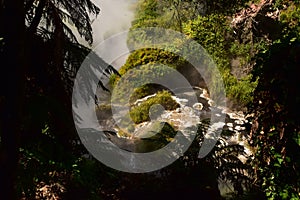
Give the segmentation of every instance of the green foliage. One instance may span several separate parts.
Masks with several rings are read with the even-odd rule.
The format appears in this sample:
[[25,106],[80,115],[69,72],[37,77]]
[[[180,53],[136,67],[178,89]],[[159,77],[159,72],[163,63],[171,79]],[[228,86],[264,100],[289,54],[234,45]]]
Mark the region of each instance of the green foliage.
[[[74,126],[70,99],[74,78],[77,71],[90,50],[79,43],[74,35],[81,36],[89,45],[93,42],[90,16],[99,14],[100,9],[92,2],[88,0],[84,0],[79,3],[74,1],[36,1],[26,0],[21,2],[24,8],[15,7],[15,16],[21,16],[23,20],[22,26],[27,30],[18,41],[19,48],[18,52],[24,59],[24,63],[20,63],[20,70],[16,76],[24,87],[19,87],[18,92],[11,88],[10,94],[21,93],[21,99],[11,96],[17,103],[23,106],[14,105],[14,107],[23,107],[22,112],[16,114],[20,120],[15,133],[13,127],[9,133],[19,145],[9,147],[17,151],[19,156],[17,171],[8,175],[9,179],[16,177],[16,196],[20,199],[43,199],[47,198],[74,199],[90,199],[102,185],[101,181],[94,178],[100,174],[104,174],[97,162],[82,158],[87,154],[80,142]],[[12,42],[0,37],[0,57],[7,55],[6,47],[2,49],[2,42]],[[0,29],[11,33],[11,27],[5,28]],[[1,15],[5,5],[1,3],[0,8]],[[48,192],[47,197],[36,193]],[[53,190],[45,191],[49,186],[53,186]],[[7,182],[1,174],[1,181]],[[2,198],[10,198],[1,193]],[[12,108],[16,113],[19,108]],[[0,158],[1,163],[7,159]],[[10,152],[4,157],[10,157]],[[83,195],[76,196],[79,192]],[[14,164],[8,164],[14,168]],[[1,145],[1,156],[3,150]]]
[[154,19],[158,16],[157,11],[157,7],[158,1],[156,0],[142,0],[144,1],[139,1],[138,4],[136,12],[136,18],[138,18],[138,20],[142,20]]
[[222,0],[218,0],[212,1],[209,0],[205,1],[207,5],[207,12],[208,14],[215,13],[220,13],[225,14],[229,16],[233,13],[237,12],[238,11],[246,5],[249,1],[247,0],[236,0],[230,1]]
[[[150,98],[140,104],[140,105],[132,107],[130,111],[130,116],[133,121],[137,124],[142,122],[149,121],[150,119],[149,115],[149,111],[152,106],[156,104],[162,105],[165,109],[166,110],[173,110],[179,107],[179,104],[174,100],[172,98],[171,94],[167,91],[157,92],[156,96]],[[159,111],[154,109],[152,114],[156,115],[154,113]]]
[[[229,26],[229,23],[226,16],[218,14],[213,14],[205,16],[200,16],[195,20],[190,21],[184,25],[183,29],[184,33],[201,44],[207,52],[210,54],[217,65],[220,72],[223,78],[227,96],[228,97],[244,105],[248,104],[252,101],[253,97],[253,92],[257,84],[257,81],[252,82],[251,75],[246,76],[238,80],[231,72],[231,59],[238,58],[241,60],[240,67],[241,68],[249,65],[256,48],[259,50],[260,46],[256,46],[252,44],[240,44],[233,40],[232,34],[232,30]],[[219,90],[217,86],[213,85],[212,87],[215,91]]]
[[[297,66],[299,66],[300,16],[298,1],[282,0],[273,1],[271,10],[280,9],[279,28],[283,32],[273,41],[267,41],[259,36],[255,36],[254,40],[248,43],[237,42],[229,21],[231,14],[237,11],[247,3],[251,4],[253,2],[243,1],[226,2],[222,1],[206,1],[206,12],[196,17],[187,15],[182,11],[175,10],[188,1],[175,1],[171,2],[166,0],[155,4],[155,13],[150,13],[153,17],[137,23],[133,23],[134,27],[143,27],[149,25],[157,26],[179,30],[202,45],[212,57],[222,75],[228,97],[246,105],[253,102],[253,109],[255,113],[256,121],[254,121],[253,139],[254,145],[257,149],[253,165],[256,171],[257,184],[268,199],[299,199],[299,159],[299,119],[296,108],[300,104],[297,73]],[[248,70],[242,77],[236,77],[233,73],[232,59],[238,59],[240,68]],[[253,74],[247,74],[255,62]],[[152,63],[158,60],[150,59]],[[146,90],[139,90],[146,94]],[[134,59],[140,59],[139,55]],[[171,23],[169,19],[174,19]],[[220,160],[224,159],[220,155]],[[237,190],[242,189],[237,186]]]
[[[233,31],[230,25],[228,14],[237,10],[244,6],[247,1],[237,1],[234,4],[221,1],[217,1],[198,2],[182,0],[170,1],[169,0],[157,1],[140,1],[140,6],[136,16],[136,21],[133,22],[132,29],[151,26],[175,29],[175,30],[180,31],[201,44],[213,59],[217,65],[225,83],[226,92],[228,97],[233,98],[241,103],[245,105],[251,102],[252,98],[252,93],[256,86],[256,82],[252,83],[250,77],[246,75],[240,80],[231,73],[231,59],[238,59],[240,62],[240,71],[244,68],[251,66],[253,55],[262,47],[257,44],[241,44],[235,41]],[[168,53],[169,59],[163,58],[164,52],[159,51],[150,54],[145,50],[145,56],[143,51],[132,53],[134,54],[125,65],[122,70],[128,71],[128,68],[149,62],[158,62],[162,61],[170,66],[174,65],[183,66],[177,62],[183,62]],[[146,40],[145,34],[134,35],[128,38],[134,38],[135,41],[142,41]],[[218,93],[219,86],[214,83],[209,83],[214,91]],[[112,82],[115,83],[116,77],[114,75]],[[166,62],[163,60],[169,60],[172,62]],[[194,12],[190,10],[194,8]]]
[[[299,114],[297,108],[300,102],[298,70],[299,66],[300,45],[300,13],[298,1],[282,0],[274,0],[274,8],[280,9],[280,25],[282,29],[282,35],[274,41],[270,41],[271,46],[266,46],[262,39],[256,38],[257,43],[240,43],[235,40],[228,18],[248,1],[241,0],[227,1],[222,0],[206,1],[204,10],[197,10],[195,6],[203,1],[177,0],[173,1],[141,0],[133,27],[157,26],[181,31],[191,38],[199,42],[209,53],[217,64],[223,78],[228,96],[245,104],[253,101],[253,111],[256,118],[253,122],[253,144],[257,148],[253,166],[256,172],[256,183],[269,199],[299,199],[300,193],[300,163]],[[73,77],[88,50],[77,44],[73,33],[60,21],[67,19],[73,22],[82,36],[90,43],[92,42],[90,25],[87,11],[97,14],[99,10],[87,0],[82,3],[87,10],[72,6],[66,1],[62,1],[62,7],[70,13],[65,13],[49,1],[46,8],[42,9],[48,30],[39,27],[29,39],[27,52],[30,69],[24,76],[26,80],[25,112],[22,130],[18,176],[18,194],[24,194],[26,198],[34,198],[36,189],[41,182],[62,184],[72,196],[64,199],[98,199],[104,192],[107,199],[116,198],[118,192],[123,188],[127,178],[138,192],[140,188],[153,192],[162,185],[163,176],[150,182],[138,181],[127,174],[120,176],[118,172],[106,168],[91,158],[86,159],[81,155],[87,155],[80,145],[72,128],[74,122],[67,117],[68,99],[63,90],[71,85],[63,80]],[[206,158],[199,160],[197,156],[204,132],[197,138],[186,155],[189,159],[183,156],[165,171],[173,175],[175,179],[193,186],[197,185],[195,194],[208,188],[214,188],[213,193],[217,195],[217,178],[225,178],[233,183],[235,191],[241,194],[243,184],[249,184],[249,177],[242,173],[251,174],[251,170],[236,157],[238,152],[243,154],[243,148],[238,145],[227,146],[220,141]],[[116,89],[115,99],[122,103],[129,99],[130,104],[141,98],[157,92],[165,88],[150,84],[141,85],[152,77],[160,79],[171,71],[154,64],[159,63],[184,71],[185,61],[174,53],[158,49],[141,49],[132,53],[127,62],[120,70],[122,77],[112,75],[111,82]],[[123,136],[130,136],[135,128],[130,119],[137,123],[150,120],[149,113],[155,118],[161,114],[157,103],[169,111],[179,106],[172,98],[170,92],[164,91],[138,105],[132,106],[131,111],[122,119],[121,125],[127,128],[118,133]],[[170,142],[176,133],[173,127],[167,123],[161,128],[161,123],[154,123],[150,131],[160,130],[155,136],[144,139],[139,151],[146,152],[158,149]],[[239,59],[241,68],[251,63],[256,63],[253,74],[237,78],[232,73],[232,59]],[[29,5],[26,0],[26,7],[30,7],[26,16],[27,24],[31,24],[39,5]],[[110,106],[100,105],[96,110],[98,116],[111,114]],[[64,49],[55,49],[55,53],[49,50],[67,39],[68,43],[63,43]],[[174,180],[168,180],[165,185],[174,193]],[[142,34],[133,39],[140,41],[148,38]],[[121,99],[128,94],[133,88],[130,98]],[[190,174],[187,179],[182,180],[183,174]],[[0,37],[0,46],[4,44],[4,39]],[[59,66],[60,62],[68,64],[63,67]],[[131,73],[131,78],[125,75]],[[253,59],[258,50],[259,54]],[[136,184],[143,182],[143,186]],[[63,37],[58,39],[62,32]],[[88,194],[83,197],[79,194]]]
[[183,24],[189,20],[195,19],[199,16],[202,16],[206,14],[225,14],[229,15],[237,11],[246,5],[249,0],[236,0],[229,2],[222,0],[212,1],[208,0],[202,1],[180,0],[140,0],[139,3],[134,22],[132,24],[132,28],[149,27],[160,27],[167,28],[175,30],[182,32]]
[[176,30],[181,30],[183,22],[195,17],[198,12],[195,6],[191,6],[192,2],[188,1],[176,0],[164,0],[160,1],[154,0],[140,0],[139,3],[138,8],[135,19],[132,24],[133,29],[137,28],[146,27],[159,27],[168,28]]
[[166,90],[168,89],[160,85],[156,84],[146,84],[141,87],[135,88],[133,92],[130,97],[129,103],[132,104],[137,100],[147,96],[150,95],[154,94],[159,91]]
[[[171,67],[176,68],[176,64],[174,63],[180,63],[180,59],[179,56],[173,53],[160,49],[154,49],[150,48],[152,49],[140,49],[131,53],[126,61],[126,63],[120,68],[119,73],[121,76],[125,74],[130,70],[132,69],[139,70],[139,68],[143,67],[143,65],[150,65],[148,64],[154,65],[154,63],[157,63]],[[114,76],[111,76],[110,80],[111,86],[115,86],[117,82],[122,78],[114,74]]]
[[[158,80],[169,75],[173,72],[172,68],[158,64],[154,64],[150,63],[140,66],[133,68],[135,69],[129,70],[126,74],[121,68],[121,74],[125,73],[125,75],[121,77],[121,78],[115,85],[113,93],[112,100],[115,102],[128,103],[128,100],[132,101],[133,99],[130,100],[130,95],[134,94],[134,92],[137,88],[141,88],[141,90],[143,90],[145,94],[150,93],[153,91],[153,87],[150,87],[149,83],[153,82],[157,82],[154,80]],[[146,91],[148,87],[149,91]],[[129,65],[125,65],[125,67],[127,66]]]
[[247,66],[247,63],[251,63],[251,59],[252,59],[254,54],[262,47],[258,46],[260,44],[255,44],[249,43],[245,44],[243,43],[239,43],[236,41],[234,41],[231,45],[229,50],[231,55],[236,57],[237,58],[241,58],[241,67],[243,66]]
[[135,18],[132,22],[132,26],[131,29],[141,28],[148,27],[164,27],[162,26],[164,23],[165,19],[161,18],[161,11],[159,8],[160,1],[156,0],[140,0],[138,2]]
[[300,91],[297,85],[299,85],[298,70],[300,62],[299,56],[300,54],[300,44],[298,16],[299,5],[290,4],[290,6],[282,12],[280,19],[283,32],[280,38],[276,39],[269,48],[259,53],[256,58],[257,64],[254,69],[253,73],[255,77],[259,77],[258,85],[255,91],[255,96],[253,110],[256,114],[255,125],[253,129],[254,134],[253,139],[257,149],[254,165],[257,171],[258,182],[268,199],[299,199],[300,195],[300,175],[299,171],[300,167],[300,153],[299,155],[300,146],[297,141],[299,137],[300,130],[298,112],[295,108],[300,104]]
[[254,81],[253,80],[252,75],[248,75],[248,76],[241,78],[243,79],[238,80],[233,76],[231,75],[227,75],[229,76],[225,76],[224,80],[225,88],[227,92],[227,96],[237,103],[241,103],[244,105],[246,105],[252,102],[253,100],[253,93],[257,85],[258,81],[258,79]]
[[170,66],[171,67],[175,68],[179,64],[176,62],[180,62],[180,60],[179,56],[171,52],[168,52],[162,49],[156,49],[150,48],[152,49],[140,49],[131,53],[126,62],[121,68],[119,72],[122,76],[124,74],[131,69],[133,69],[136,67],[150,63],[158,63]]
[[292,5],[295,4],[299,4],[299,0],[275,0],[274,5],[274,7],[279,9],[282,10],[283,10],[288,6],[292,4]]
[[[133,129],[129,128],[126,129],[128,130],[124,129],[126,130],[122,129],[118,130],[118,135],[121,137],[127,138],[131,138],[132,136],[132,134],[134,130],[134,127]],[[122,126],[124,126],[124,122],[120,122],[122,123]],[[126,126],[129,127],[129,126],[130,125]]]
[[210,15],[204,16],[198,16],[198,18],[194,20],[188,22],[184,25],[183,30],[184,34],[191,38],[195,40],[201,45],[203,46],[205,50],[209,53],[217,64],[219,68],[228,68],[230,64],[229,61],[229,52],[226,51],[226,47],[229,46],[231,41],[225,36],[230,32],[230,28],[225,16],[214,14]]
[[282,33],[283,37],[282,39],[285,38],[289,38],[291,43],[295,41],[300,38],[300,9],[299,4],[295,4],[294,2],[290,2],[290,3],[287,8],[282,11],[280,15],[280,22],[282,23],[283,29]]

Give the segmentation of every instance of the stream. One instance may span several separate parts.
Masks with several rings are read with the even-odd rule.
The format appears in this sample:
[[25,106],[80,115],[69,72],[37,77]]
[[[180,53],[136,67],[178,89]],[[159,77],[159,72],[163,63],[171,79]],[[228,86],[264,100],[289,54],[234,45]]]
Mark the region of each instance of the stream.
[[[220,113],[225,114],[225,121],[210,125],[215,127],[220,128],[229,133],[224,136],[222,136],[228,145],[237,144],[244,146],[246,155],[251,155],[251,151],[248,147],[247,142],[248,137],[245,126],[248,122],[243,112],[241,111],[233,111],[227,108],[215,107],[213,101],[209,98],[208,93],[205,89],[195,87],[194,90],[199,102],[190,104],[189,97],[195,94],[182,91],[179,96],[172,96],[172,98],[181,106],[174,110],[166,110],[162,107],[162,113],[154,119],[135,125],[134,131],[128,136],[119,135],[120,128],[115,121],[115,119],[121,118],[126,115],[126,110],[118,109],[118,113],[114,112],[112,117],[112,113],[98,117],[100,126],[102,130],[110,131],[109,138],[121,148],[130,151],[134,151],[134,146],[139,138],[145,138],[145,132],[150,132],[151,128],[155,122],[166,122],[172,125],[177,131],[181,131],[186,136],[190,134],[190,127],[196,126],[207,120],[210,120],[212,114],[211,110],[216,109],[218,110],[217,115]],[[134,104],[136,106],[156,95],[156,93],[137,100]],[[240,158],[243,163],[246,159],[241,156]]]
[[[185,135],[191,134],[187,128],[199,125],[204,121],[211,118],[212,112],[213,109],[217,109],[226,116],[225,121],[214,125],[218,128],[222,128],[224,132],[229,132],[230,134],[221,137],[226,143],[226,145],[231,145],[238,144],[244,147],[245,155],[238,155],[238,157],[242,162],[246,162],[247,156],[251,156],[252,152],[247,142],[249,138],[248,137],[245,126],[248,122],[245,115],[242,111],[233,111],[227,108],[214,107],[213,101],[209,98],[208,93],[205,89],[199,88],[193,88],[198,98],[198,103],[191,103],[189,100],[189,96],[194,95],[183,91],[180,96],[174,96],[172,97],[181,107],[171,111],[162,109],[161,115],[149,121],[135,125],[134,131],[128,136],[126,136],[119,134],[120,129],[114,119],[124,116],[127,112],[120,109],[118,113],[114,113],[114,115],[120,115],[112,117],[112,112],[103,112],[98,119],[102,130],[106,130],[106,135],[111,141],[122,149],[129,151],[134,152],[141,143],[143,141],[142,146],[147,146],[143,140],[144,134],[153,128],[154,121],[167,122],[173,126],[176,130],[180,131]],[[94,1],[101,7],[101,13],[99,17],[93,21],[94,38],[93,48],[100,43],[107,38],[121,32],[129,29],[134,16],[134,6],[137,0],[98,0]],[[232,189],[229,183],[219,181],[219,190],[224,194]],[[119,69],[126,61],[127,55],[121,59],[111,63],[115,69]],[[135,104],[137,105],[152,97],[153,95],[136,100]],[[106,100],[106,106],[110,106]],[[118,106],[122,107],[122,105],[114,105]]]
[[[244,113],[240,111],[233,111],[227,108],[214,107],[214,102],[209,98],[208,93],[205,89],[194,87],[195,94],[183,91],[177,96],[172,96],[172,98],[181,106],[174,110],[166,110],[162,109],[160,116],[157,116],[149,121],[135,125],[134,131],[128,136],[119,135],[119,128],[110,113],[107,114],[98,119],[102,130],[107,130],[106,135],[109,139],[112,142],[122,149],[132,152],[150,152],[152,151],[146,148],[153,147],[152,142],[144,138],[153,136],[146,135],[150,132],[158,133],[159,130],[154,130],[154,124],[157,122],[167,122],[173,126],[177,130],[181,132],[184,136],[188,137],[191,132],[196,130],[190,128],[196,126],[211,118],[212,113],[211,110],[218,109],[219,113],[225,114],[225,120],[226,121],[210,125],[223,129],[223,133],[227,131],[227,134],[222,134],[222,141],[226,143],[225,145],[234,145],[238,144],[244,147],[244,153],[237,156],[240,161],[244,163],[247,161],[247,157],[251,156],[253,153],[248,144],[249,135],[247,133],[245,126],[248,122]],[[222,195],[233,191],[233,187],[230,182],[219,180],[219,188]],[[157,94],[153,94],[137,100],[134,104],[138,105]],[[196,94],[198,98],[198,103],[189,103],[189,97]],[[125,111],[121,109],[119,113],[113,113],[120,116],[114,116],[114,118],[125,116]],[[162,127],[157,127],[161,130]]]

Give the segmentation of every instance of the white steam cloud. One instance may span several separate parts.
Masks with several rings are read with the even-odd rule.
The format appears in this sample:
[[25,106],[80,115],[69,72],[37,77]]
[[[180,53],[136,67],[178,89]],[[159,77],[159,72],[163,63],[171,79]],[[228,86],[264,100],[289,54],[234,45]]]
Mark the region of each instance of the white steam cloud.
[[93,28],[94,41],[93,46],[97,45],[106,39],[117,33],[128,30],[130,28],[134,15],[134,6],[138,0],[95,0],[95,3],[101,8],[100,15],[93,22],[92,26]]

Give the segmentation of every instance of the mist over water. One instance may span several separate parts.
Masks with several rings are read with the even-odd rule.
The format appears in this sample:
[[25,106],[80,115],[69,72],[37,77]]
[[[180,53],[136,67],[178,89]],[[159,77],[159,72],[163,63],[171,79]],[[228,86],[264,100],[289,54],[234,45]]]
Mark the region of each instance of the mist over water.
[[[92,47],[95,47],[108,38],[109,38],[116,34],[126,31],[131,27],[131,23],[134,17],[135,7],[137,0],[95,0],[95,2],[100,8],[100,13],[98,17],[94,19],[92,24],[94,41]],[[125,62],[128,56],[121,55],[123,56],[111,63],[117,69],[121,67]],[[106,44],[110,46],[106,47],[111,49],[111,45],[115,44]]]
[[[109,40],[107,39],[119,33],[126,31],[128,31],[131,26],[131,23],[134,17],[135,7],[138,0],[94,0],[94,2],[100,9],[100,13],[96,18],[92,15],[90,16],[92,21],[93,35],[93,43],[91,47],[84,39],[85,38],[80,37],[74,26],[70,25],[70,28],[74,30],[74,34],[76,35],[79,42],[84,45],[90,48],[104,60],[118,70],[126,61],[128,55],[114,55],[115,52],[118,52],[118,49],[126,49],[126,42],[122,40],[118,40],[114,39]],[[83,127],[95,127],[95,122],[93,119],[93,112],[94,107],[87,106],[84,100],[76,96],[76,98],[81,109],[80,111],[88,123],[86,124],[82,124]],[[115,60],[111,61],[104,59],[112,56],[115,57]],[[101,51],[100,55],[97,48],[99,46],[103,49],[106,51]],[[106,93],[98,93],[99,99],[105,94]],[[107,99],[106,95],[103,99]],[[78,109],[75,106],[74,110]],[[110,56],[106,54],[112,54]]]

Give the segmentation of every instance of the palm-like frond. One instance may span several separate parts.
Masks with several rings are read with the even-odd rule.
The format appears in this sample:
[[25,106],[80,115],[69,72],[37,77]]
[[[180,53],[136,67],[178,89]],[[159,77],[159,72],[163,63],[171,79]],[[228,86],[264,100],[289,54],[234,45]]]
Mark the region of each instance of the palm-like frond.
[[[90,21],[90,14],[99,15],[100,10],[94,3],[89,0],[25,0],[26,20],[27,27],[30,33],[37,35],[45,41],[51,41],[56,51],[51,53],[50,57],[52,57],[51,70],[59,76],[60,76],[64,83],[67,91],[70,91],[73,86],[73,81],[78,70],[86,57],[93,58],[91,63],[95,69],[102,70],[102,74],[106,75],[117,72],[113,67],[108,65],[100,58],[98,56],[89,54],[90,50],[79,43],[76,36],[76,32],[90,44],[93,42],[91,22]],[[106,90],[105,86],[99,81],[99,85]]]
[[[186,166],[194,166],[198,163],[204,162],[209,164],[215,171],[217,178],[223,182],[227,183],[233,187],[234,191],[238,191],[238,195],[242,195],[243,191],[251,188],[252,180],[252,169],[248,162],[249,159],[245,152],[245,147],[238,144],[228,144],[225,137],[221,136],[217,143],[210,153],[206,157],[201,160],[197,158],[199,152],[199,148],[203,143],[204,137],[203,133],[207,131],[208,126],[207,126],[209,122],[205,122],[199,126],[198,133],[195,140],[191,146],[185,159]],[[247,161],[245,162],[242,162],[238,156],[244,156]]]
[[[57,2],[59,6],[66,10],[66,14],[61,14],[64,12],[60,12],[61,15],[60,15],[62,19],[66,19],[69,23],[72,22],[75,26],[77,30],[81,37],[84,37],[86,41],[87,41],[91,44],[93,41],[92,32],[92,28],[91,26],[89,13],[95,14],[99,14],[100,10],[98,7],[89,0],[76,0],[70,1],[66,0]],[[77,6],[80,5],[82,6]]]
[[[90,21],[90,14],[99,15],[100,9],[96,5],[89,0],[70,0],[72,1],[64,0],[25,0],[26,19],[26,23],[30,29],[34,29],[31,31],[35,32],[37,28],[41,29],[41,27],[48,29],[49,31],[53,31],[59,27],[63,27],[63,31],[65,32],[65,36],[72,41],[76,41],[75,38],[76,38],[73,32],[77,31],[81,37],[83,37],[91,45],[93,41],[92,33],[92,29]],[[74,26],[74,30],[72,32],[68,26]]]
[[241,155],[248,159],[249,159],[244,151],[245,149],[244,147],[238,144],[234,144],[230,145],[223,141],[224,142],[218,142],[214,149],[211,153],[207,158],[214,166],[217,171],[218,177],[221,180],[231,184],[237,192],[241,195],[244,189],[249,189],[251,186],[252,177],[251,176],[252,172],[252,168],[247,162],[245,163],[240,160],[238,156]]

